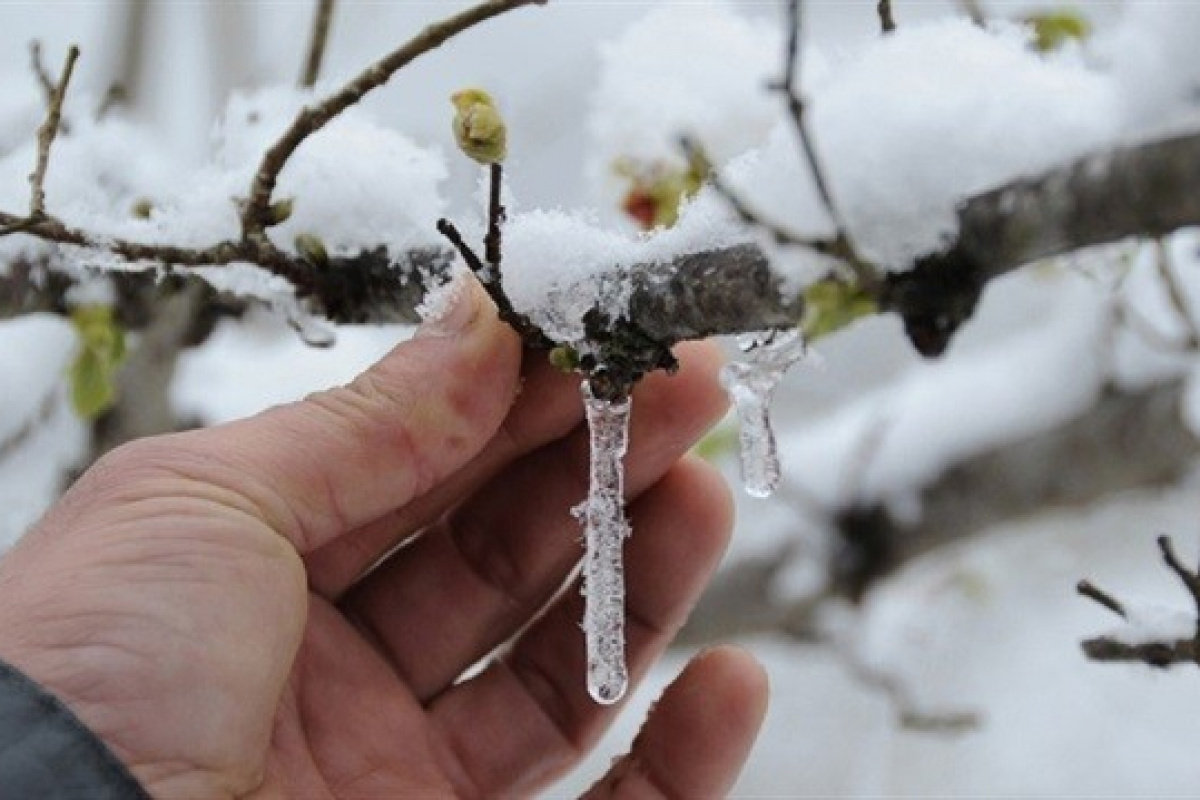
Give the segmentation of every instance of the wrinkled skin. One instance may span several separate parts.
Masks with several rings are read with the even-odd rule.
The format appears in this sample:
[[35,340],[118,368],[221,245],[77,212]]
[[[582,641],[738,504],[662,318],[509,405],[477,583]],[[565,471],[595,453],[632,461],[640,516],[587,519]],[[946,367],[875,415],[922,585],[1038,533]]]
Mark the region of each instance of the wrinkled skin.
[[[558,591],[580,557],[577,528],[567,509],[585,495],[587,445],[576,382],[531,359],[522,377],[520,346],[473,284],[464,286],[452,309],[350,384],[230,425],[136,442],[99,461],[0,563],[0,654],[63,699],[114,751],[153,795],[168,797],[314,797],[492,796],[530,793],[566,772],[592,747],[616,710],[595,705],[586,697],[578,586]],[[685,618],[726,544],[731,516],[728,492],[708,467],[682,454],[723,411],[712,349],[683,347],[680,376],[648,378],[636,393],[627,478],[634,534],[628,546],[628,651],[633,677],[643,676]],[[698,797],[727,792],[746,756],[765,709],[765,678],[749,655],[721,648],[695,659],[656,706],[632,750],[591,792],[597,795]],[[511,638],[511,644],[467,680],[464,671]]]

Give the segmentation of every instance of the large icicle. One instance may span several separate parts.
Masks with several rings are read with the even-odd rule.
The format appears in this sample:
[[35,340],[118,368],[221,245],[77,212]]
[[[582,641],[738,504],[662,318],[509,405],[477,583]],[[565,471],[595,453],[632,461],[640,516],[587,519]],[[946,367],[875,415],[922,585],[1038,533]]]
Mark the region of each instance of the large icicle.
[[588,498],[572,512],[584,525],[586,551],[583,568],[585,607],[583,624],[586,640],[588,690],[595,702],[606,705],[616,703],[624,696],[628,682],[625,654],[623,544],[630,531],[624,509],[624,478],[623,457],[627,448],[631,398],[611,402],[595,397],[589,384],[585,381],[582,388],[590,437],[590,478]]
[[721,381],[734,404],[739,421],[740,458],[743,481],[746,492],[755,497],[768,497],[779,487],[781,472],[775,439],[769,417],[769,404],[774,391],[787,369],[804,356],[805,344],[799,330],[773,331],[748,335],[739,342],[747,354],[746,361],[728,363],[721,371]]

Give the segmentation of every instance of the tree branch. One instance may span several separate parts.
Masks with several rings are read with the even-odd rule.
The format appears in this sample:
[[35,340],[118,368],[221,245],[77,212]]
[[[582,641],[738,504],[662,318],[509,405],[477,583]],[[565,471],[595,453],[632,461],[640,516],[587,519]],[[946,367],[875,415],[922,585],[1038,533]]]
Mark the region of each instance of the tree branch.
[[313,88],[319,76],[331,26],[335,4],[335,0],[317,0],[309,45],[300,84],[302,88]]
[[39,219],[45,216],[45,198],[44,183],[49,162],[50,150],[59,130],[66,91],[77,60],[80,54],[79,48],[73,45],[68,50],[64,66],[58,81],[49,97],[47,117],[37,134],[37,158],[34,171],[30,177],[31,193],[29,219]]
[[[1191,638],[1131,643],[1112,636],[1099,637],[1083,641],[1082,647],[1088,658],[1095,661],[1142,662],[1155,668],[1164,668],[1183,663],[1200,664],[1200,573],[1184,565],[1177,555],[1170,537],[1162,534],[1157,541],[1164,563],[1186,588],[1196,607],[1197,618],[1195,632]],[[1085,580],[1076,587],[1080,594],[1099,603],[1124,619],[1128,617],[1125,605]]]
[[[1133,236],[1162,236],[1200,221],[1200,134],[1191,134],[1089,156],[1031,179],[1020,180],[965,201],[958,210],[959,234],[943,251],[923,257],[908,271],[888,273],[875,296],[881,310],[899,313],[917,349],[932,356],[941,352],[962,323],[969,319],[987,282],[1029,263]],[[290,280],[316,313],[336,322],[368,322],[414,318],[425,285],[422,277],[448,267],[454,256],[446,249],[392,254],[380,247],[340,261],[368,273],[355,278],[342,269],[321,270],[262,241],[223,242],[200,250],[116,240],[101,240],[51,217],[36,221],[0,212],[0,225],[48,241],[111,252],[128,260],[189,267],[249,262]],[[785,295],[762,250],[751,243],[680,256],[668,263],[636,265],[615,278],[635,284],[628,324],[660,344],[797,324],[804,309],[799,295]]]
[[549,0],[487,0],[478,5],[427,27],[407,43],[366,69],[336,93],[316,105],[304,107],[285,132],[264,155],[250,186],[248,197],[241,216],[243,240],[265,239],[265,230],[270,224],[270,204],[278,176],[289,159],[302,142],[348,108],[361,100],[364,95],[387,82],[396,72],[417,58],[437,48],[448,40],[472,27],[509,11],[528,5],[544,5]]
[[877,12],[879,16],[882,31],[885,35],[894,32],[897,28],[894,16],[891,0],[879,0],[877,7]]

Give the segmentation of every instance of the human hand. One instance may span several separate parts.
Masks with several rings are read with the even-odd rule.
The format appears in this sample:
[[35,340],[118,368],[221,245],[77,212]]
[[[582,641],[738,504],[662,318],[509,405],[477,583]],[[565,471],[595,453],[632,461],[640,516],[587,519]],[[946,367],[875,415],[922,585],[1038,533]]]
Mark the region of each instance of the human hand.
[[[66,702],[153,794],[161,796],[498,796],[534,792],[567,770],[590,749],[616,712],[591,702],[585,689],[581,599],[576,584],[555,596],[581,555],[577,524],[567,510],[585,495],[587,445],[576,381],[536,360],[520,382],[521,348],[472,282],[447,317],[424,328],[350,385],[229,425],[135,442],[99,461],[0,562],[0,655]],[[687,614],[725,546],[731,522],[729,494],[710,467],[680,456],[724,410],[711,348],[682,347],[680,375],[647,377],[635,394],[627,477],[633,533],[627,549],[628,651],[632,678],[643,676]],[[765,678],[752,658],[720,649],[694,660],[655,708],[629,755],[592,791],[597,794],[712,796],[727,792],[746,756],[765,709]],[[459,681],[464,671],[515,635],[511,644],[476,675]]]

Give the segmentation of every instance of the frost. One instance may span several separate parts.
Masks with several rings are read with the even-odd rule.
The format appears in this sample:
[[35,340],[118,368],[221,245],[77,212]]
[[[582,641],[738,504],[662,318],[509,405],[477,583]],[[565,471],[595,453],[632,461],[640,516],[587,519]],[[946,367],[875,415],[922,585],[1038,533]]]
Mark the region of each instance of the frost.
[[770,424],[769,407],[772,394],[788,368],[805,354],[805,344],[798,330],[754,333],[746,337],[743,345],[748,353],[746,361],[729,363],[721,371],[721,381],[735,406],[739,421],[740,458],[744,487],[748,494],[761,498],[769,497],[778,487],[782,477],[775,437]]
[[586,550],[583,569],[585,608],[583,624],[586,639],[588,692],[597,703],[611,705],[623,698],[628,684],[624,635],[624,588],[623,543],[631,531],[624,513],[624,476],[622,460],[627,448],[631,398],[612,402],[595,397],[586,381],[582,386],[590,439],[590,473],[588,498],[571,512],[584,524]]

